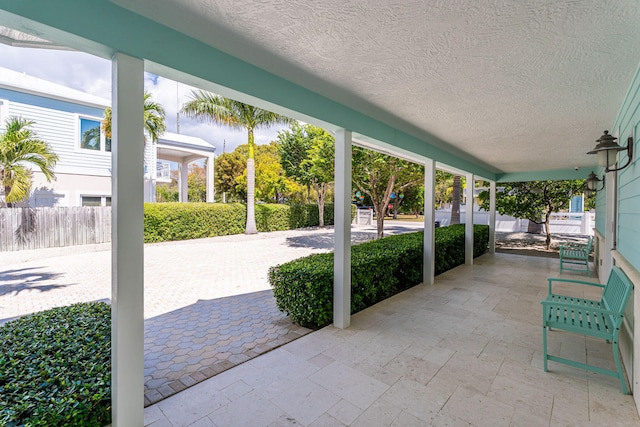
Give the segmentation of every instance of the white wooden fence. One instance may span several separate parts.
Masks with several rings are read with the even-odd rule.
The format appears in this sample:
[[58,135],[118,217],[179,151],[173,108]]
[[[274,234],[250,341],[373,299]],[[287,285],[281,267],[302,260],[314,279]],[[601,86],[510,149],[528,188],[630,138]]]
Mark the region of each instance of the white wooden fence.
[[[593,235],[593,227],[595,227],[595,213],[591,212],[583,213],[552,213],[550,220],[551,233],[559,233],[589,235]],[[529,221],[525,219],[519,219],[509,216],[496,214],[496,231],[507,232],[527,232]],[[436,210],[435,216],[437,221],[443,226],[449,225],[451,213],[451,209],[444,209],[440,210]],[[489,213],[485,211],[474,210],[474,224],[489,224]],[[461,223],[465,223],[465,207],[462,205],[461,210],[460,219]]]
[[102,243],[111,241],[111,207],[67,207],[45,208],[0,208],[0,251],[10,251]]

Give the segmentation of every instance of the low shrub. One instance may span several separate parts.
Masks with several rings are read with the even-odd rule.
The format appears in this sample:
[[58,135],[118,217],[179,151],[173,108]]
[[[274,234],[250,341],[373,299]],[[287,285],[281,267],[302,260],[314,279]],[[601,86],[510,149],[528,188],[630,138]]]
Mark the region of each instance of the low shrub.
[[201,238],[244,233],[245,228],[246,216],[246,206],[238,203],[219,204],[215,203],[145,203],[144,208],[144,242],[158,242]]
[[[353,246],[351,256],[351,313],[355,313],[395,294],[422,282],[423,266],[423,231],[393,236]],[[333,314],[333,253],[310,255],[269,269],[269,280],[273,290],[278,309],[287,314],[293,322],[309,328],[319,328],[331,323]],[[465,262],[465,230],[464,225],[447,226],[435,229],[435,273],[439,274]],[[488,226],[474,225],[474,258],[486,252],[488,245]]]
[[[144,239],[147,243],[212,237],[224,235],[240,234],[245,231],[246,217],[246,205],[238,203],[146,203],[144,207]],[[261,232],[278,231],[319,225],[317,205],[255,204],[255,216],[257,229]],[[326,204],[324,212],[325,225],[333,225],[333,204]],[[352,218],[355,214],[355,207],[352,207]]]
[[101,427],[111,422],[111,339],[111,307],[104,303],[84,303],[52,309],[20,318],[0,326],[0,425],[9,427],[22,426],[74,426]]

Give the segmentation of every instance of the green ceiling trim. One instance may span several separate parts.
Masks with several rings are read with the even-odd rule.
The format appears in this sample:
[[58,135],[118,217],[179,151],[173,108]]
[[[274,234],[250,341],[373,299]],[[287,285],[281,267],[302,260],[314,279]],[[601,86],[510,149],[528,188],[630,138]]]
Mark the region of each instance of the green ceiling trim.
[[[582,167],[577,170],[575,169],[564,169],[540,171],[535,171],[499,174],[497,176],[497,182],[519,182],[534,181],[557,180],[573,180],[586,179],[591,170],[591,169]],[[594,166],[594,171],[598,166]]]

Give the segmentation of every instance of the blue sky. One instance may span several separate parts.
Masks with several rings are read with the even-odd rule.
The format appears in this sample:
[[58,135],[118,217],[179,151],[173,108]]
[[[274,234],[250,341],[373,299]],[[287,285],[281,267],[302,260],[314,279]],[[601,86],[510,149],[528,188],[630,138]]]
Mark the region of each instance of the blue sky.
[[[107,60],[80,52],[42,49],[18,48],[0,44],[0,66],[108,99],[111,97],[111,62]],[[163,105],[167,114],[166,121],[168,131],[176,132],[177,111],[188,98],[191,87],[165,78],[147,73],[145,77],[145,88],[153,95],[153,99]],[[246,131],[234,130],[192,120],[180,115],[180,134],[202,137],[217,148],[216,153],[221,155],[224,143],[227,152],[233,151],[236,146],[246,143],[247,138]],[[257,129],[256,134],[256,144],[266,144],[275,139],[280,126],[268,129]]]

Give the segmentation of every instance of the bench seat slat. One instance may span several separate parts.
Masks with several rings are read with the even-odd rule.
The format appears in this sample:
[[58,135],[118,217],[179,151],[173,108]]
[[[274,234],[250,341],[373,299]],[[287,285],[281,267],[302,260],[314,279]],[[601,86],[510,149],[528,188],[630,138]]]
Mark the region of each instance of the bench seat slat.
[[[547,371],[547,364],[549,360],[613,376],[619,379],[623,393],[628,393],[620,360],[618,345],[618,338],[623,319],[626,306],[633,289],[633,285],[623,272],[615,265],[605,286],[590,282],[565,279],[549,279],[549,292],[547,298],[541,302],[543,309],[543,328],[544,370]],[[612,344],[617,371],[610,371],[550,355],[547,351],[547,330],[555,329],[567,331],[603,339]],[[555,282],[595,286],[603,288],[601,300],[599,301],[553,293],[552,287]]]

